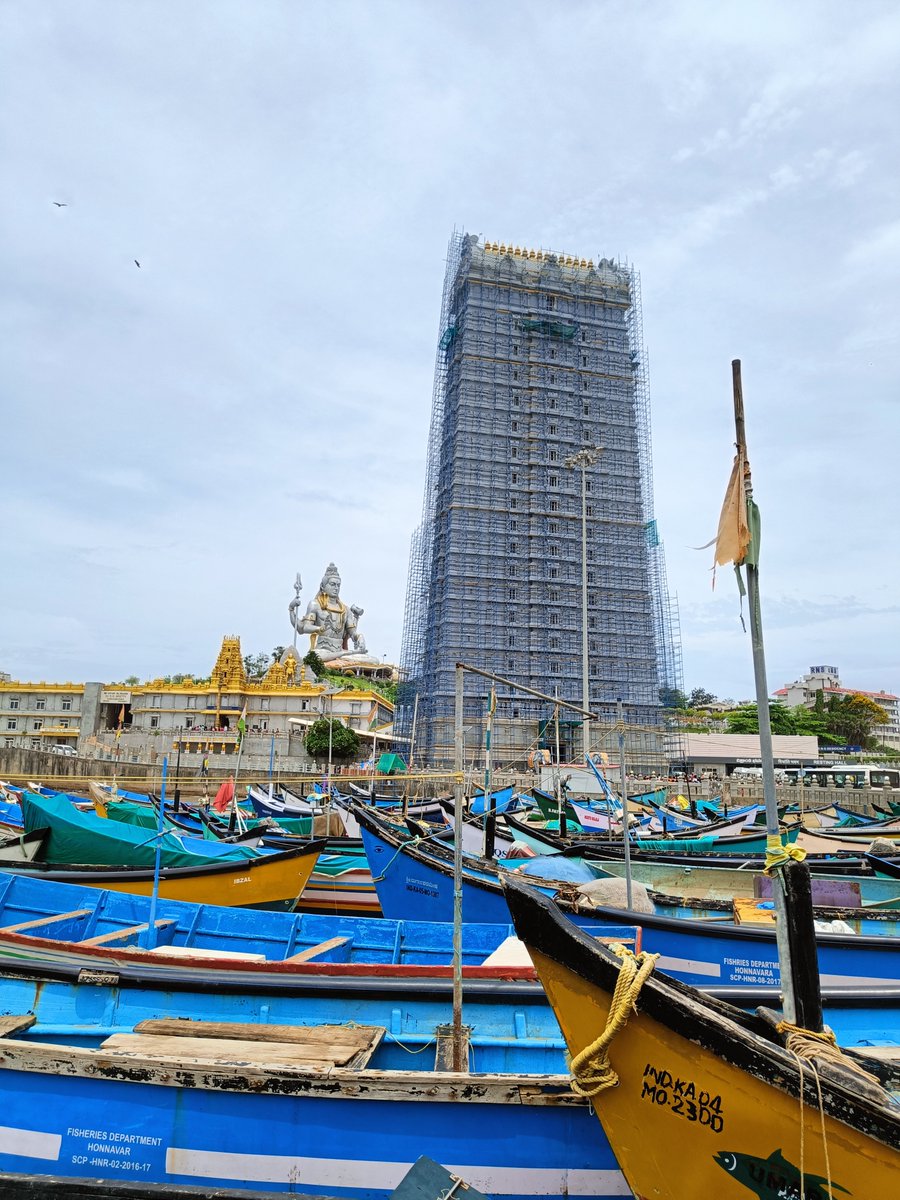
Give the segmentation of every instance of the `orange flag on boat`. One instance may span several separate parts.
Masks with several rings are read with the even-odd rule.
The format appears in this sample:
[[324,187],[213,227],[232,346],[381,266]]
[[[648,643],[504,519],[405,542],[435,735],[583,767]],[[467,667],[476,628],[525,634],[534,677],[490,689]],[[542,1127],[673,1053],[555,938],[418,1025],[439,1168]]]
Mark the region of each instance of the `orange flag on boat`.
[[221,784],[212,803],[214,810],[220,813],[224,813],[228,808],[231,803],[234,796],[234,783],[232,777]]

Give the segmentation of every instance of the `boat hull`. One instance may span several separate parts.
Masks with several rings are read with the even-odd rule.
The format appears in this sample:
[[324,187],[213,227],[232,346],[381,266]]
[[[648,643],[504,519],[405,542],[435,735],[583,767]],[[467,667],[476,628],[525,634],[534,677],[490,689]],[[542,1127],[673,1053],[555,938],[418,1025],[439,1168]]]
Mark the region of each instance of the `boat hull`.
[[[665,1200],[712,1196],[802,1196],[822,1200],[831,1193],[865,1198],[893,1195],[900,1167],[898,1118],[880,1105],[851,1110],[852,1100],[828,1096],[834,1086],[830,1079],[823,1083],[827,1101],[818,1101],[812,1068],[796,1080],[796,1066],[785,1051],[739,1029],[735,1032],[685,995],[674,1005],[662,986],[655,990],[651,978],[636,1001],[636,1008],[611,1042],[609,1060],[620,1082],[595,1095],[592,1106],[636,1196]],[[552,917],[536,915],[528,903],[513,899],[511,906],[520,936],[526,941],[573,1058],[592,1043],[607,1026],[618,967],[607,960],[596,969],[593,952],[571,941]],[[825,1188],[827,1178],[837,1185],[833,1193]]]

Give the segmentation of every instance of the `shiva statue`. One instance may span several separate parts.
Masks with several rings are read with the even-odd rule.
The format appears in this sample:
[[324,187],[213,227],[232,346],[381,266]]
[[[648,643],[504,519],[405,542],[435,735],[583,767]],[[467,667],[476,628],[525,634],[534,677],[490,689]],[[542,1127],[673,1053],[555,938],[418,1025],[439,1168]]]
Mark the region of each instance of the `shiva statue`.
[[334,563],[329,563],[322,578],[319,591],[307,606],[305,616],[298,616],[301,604],[299,575],[295,587],[295,596],[288,607],[291,623],[297,634],[310,634],[310,647],[326,665],[376,664],[378,660],[368,654],[364,638],[358,629],[358,621],[364,610],[357,606],[346,606],[340,599],[341,578]]

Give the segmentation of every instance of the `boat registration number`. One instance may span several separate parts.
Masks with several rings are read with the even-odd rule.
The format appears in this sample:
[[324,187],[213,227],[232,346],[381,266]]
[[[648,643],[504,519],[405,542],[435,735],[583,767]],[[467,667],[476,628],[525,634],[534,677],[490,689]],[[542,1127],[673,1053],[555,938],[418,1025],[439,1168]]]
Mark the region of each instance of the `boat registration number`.
[[673,1076],[671,1072],[648,1063],[643,1073],[641,1099],[661,1107],[668,1107],[673,1114],[708,1127],[715,1133],[721,1133],[724,1128],[721,1097],[699,1088],[693,1081]]

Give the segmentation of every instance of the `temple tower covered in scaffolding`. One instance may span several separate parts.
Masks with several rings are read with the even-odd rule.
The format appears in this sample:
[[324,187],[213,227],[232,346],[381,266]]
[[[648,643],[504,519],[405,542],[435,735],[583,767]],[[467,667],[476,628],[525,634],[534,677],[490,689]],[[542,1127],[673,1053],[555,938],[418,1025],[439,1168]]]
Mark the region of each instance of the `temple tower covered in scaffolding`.
[[[411,730],[414,695],[418,697],[414,758],[438,766],[453,761],[454,664],[460,660],[577,704],[582,696],[583,566],[587,575],[588,666],[590,707],[603,721],[592,729],[591,750],[608,749],[618,699],[623,700],[633,763],[660,761],[661,712],[667,694],[680,686],[680,660],[666,585],[663,554],[654,519],[648,400],[642,342],[639,281],[633,269],[603,258],[599,262],[481,241],[475,236],[454,233],[449,248],[440,324],[422,520],[412,539],[402,655],[406,683],[400,698],[397,729]],[[530,748],[555,743],[554,706],[501,688],[494,735],[495,754],[508,765],[523,759]],[[565,461],[580,449],[602,449],[584,475]],[[580,742],[569,720],[560,726],[563,757],[572,756]],[[586,561],[582,563],[582,519],[587,530]]]

